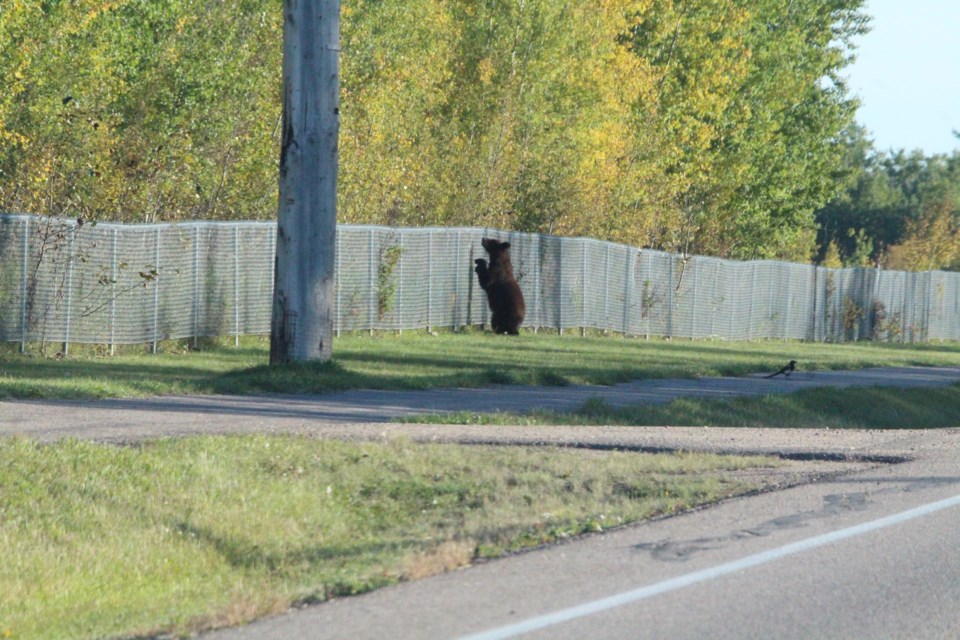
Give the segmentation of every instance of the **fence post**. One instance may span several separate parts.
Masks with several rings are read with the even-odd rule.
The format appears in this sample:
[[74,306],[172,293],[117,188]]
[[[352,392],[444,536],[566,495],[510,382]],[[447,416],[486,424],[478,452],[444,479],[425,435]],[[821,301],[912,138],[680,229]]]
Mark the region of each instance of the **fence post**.
[[958,291],[958,279],[956,273],[947,276],[952,284],[951,288],[953,295],[953,313],[948,315],[951,319],[949,332],[947,339],[954,341],[960,339],[960,332],[958,332],[958,318],[960,318],[960,291]]
[[[465,321],[465,325],[472,326],[472,320],[474,289],[474,279],[472,275],[468,275],[467,301],[466,306]],[[468,265],[474,265],[474,245],[471,243],[468,250]]]
[[783,325],[781,339],[787,340],[790,332],[789,325],[789,321],[791,316],[790,311],[792,305],[793,291],[793,277],[792,279],[793,268],[792,264],[788,263],[784,265],[787,270],[786,297],[785,308],[783,312]]
[[[647,295],[642,295],[641,300],[641,316],[645,321],[645,339],[649,341],[650,337],[650,310],[647,306]],[[645,260],[646,264],[646,279],[641,280],[644,287],[644,294],[646,294],[647,282],[651,281],[651,270],[649,253],[645,255],[641,251],[639,255],[640,258]]]
[[26,350],[27,328],[27,305],[28,280],[29,256],[29,243],[30,217],[24,218],[24,230],[22,247],[23,251],[22,264],[21,295],[21,334],[20,353],[23,354]]
[[[894,291],[900,293],[892,303],[896,305],[899,310],[900,318],[900,329],[898,337],[898,341],[902,344],[907,343],[907,334],[909,327],[909,319],[907,313],[907,302],[908,274],[907,272],[900,271],[894,279],[895,284]],[[899,287],[895,286],[899,283]],[[892,311],[890,313],[897,313]]]
[[817,322],[819,301],[817,293],[818,289],[817,267],[815,264],[811,266],[813,276],[812,289],[812,302],[809,306],[811,309],[811,317],[809,333],[809,339],[813,342],[817,342]]
[[630,307],[629,302],[630,288],[630,281],[634,270],[632,267],[636,255],[632,249],[628,247],[625,261],[626,265],[624,296],[623,321],[623,334],[626,338],[628,334],[629,324],[629,311]]
[[667,329],[667,338],[673,339],[673,327],[674,307],[675,301],[674,296],[675,266],[675,255],[670,253],[668,257],[669,261],[668,298]]
[[374,231],[372,227],[369,231],[369,240],[368,245],[369,249],[368,272],[368,283],[370,292],[368,308],[369,326],[369,334],[372,336],[374,332],[375,311],[377,292],[377,281],[375,275],[375,266]]
[[[154,338],[152,346],[152,353],[156,354],[158,349],[159,331],[158,332],[159,312],[159,298],[160,278],[157,278],[154,282]],[[160,267],[161,228],[158,226],[156,230],[155,255],[155,262],[154,267],[159,274]]]
[[875,311],[877,303],[881,300],[880,279],[881,281],[881,267],[878,260],[875,269],[875,280],[872,295],[869,301],[869,307],[867,311],[867,315],[869,319],[869,339],[873,339],[877,336],[875,322]]
[[581,336],[584,337],[586,333],[586,295],[587,291],[586,282],[586,249],[587,241],[584,237],[580,239],[581,249],[581,274],[579,286],[580,286],[580,320]]
[[[729,324],[727,340],[735,340],[734,336],[736,331],[735,322],[738,301],[735,296],[735,289],[737,285],[738,278],[736,277],[728,290]],[[738,267],[732,267],[733,269],[738,270]],[[721,268],[723,267],[723,263],[721,263]]]
[[710,311],[709,338],[717,338],[715,325],[715,321],[717,314],[717,305],[716,292],[719,288],[718,284],[718,273],[721,262],[717,261],[711,261],[713,268],[712,276],[713,274],[712,285],[709,289],[711,293],[710,298]]
[[114,226],[112,236],[111,261],[111,296],[109,316],[110,330],[110,354],[112,357],[115,353],[115,324],[116,308],[117,264],[117,242],[118,230]]
[[458,227],[456,231],[455,258],[456,267],[454,270],[454,299],[453,328],[455,332],[460,328],[457,323],[457,319],[458,315],[457,311],[460,307],[460,292],[461,270],[460,266],[461,236],[461,231]]
[[240,322],[240,310],[239,255],[240,250],[239,233],[240,228],[238,223],[234,223],[234,323],[234,329],[235,337],[234,344],[235,348],[239,348]]
[[278,225],[274,224],[270,226],[270,237],[269,242],[270,250],[274,253],[273,259],[269,261],[270,267],[270,279],[271,287],[273,287],[276,269],[276,249]]
[[404,234],[402,229],[399,235],[399,244],[400,250],[398,262],[398,279],[396,313],[397,318],[398,334],[402,336],[403,302],[403,273],[404,251]]
[[269,262],[270,266],[270,277],[269,281],[271,289],[271,314],[272,312],[272,296],[274,295],[276,268],[276,260],[277,244],[278,240],[277,235],[279,227],[278,223],[270,225],[269,244],[270,250],[272,253],[272,258]]
[[433,280],[434,263],[433,262],[433,231],[431,228],[428,232],[428,295],[427,318],[427,331],[430,332],[432,327],[432,302]]
[[698,304],[699,262],[695,262],[692,257],[687,257],[683,269],[692,268],[694,277],[693,280],[692,297],[690,305],[690,311],[691,325],[689,339],[698,339],[696,323]]
[[750,300],[748,322],[748,340],[754,340],[754,303],[756,288],[756,278],[757,266],[756,262],[751,262],[751,273]]
[[65,330],[64,341],[62,351],[64,357],[68,356],[71,325],[73,265],[74,261],[74,253],[73,249],[76,232],[77,227],[72,227],[68,244],[67,269],[66,285],[65,320]]
[[[927,276],[930,272],[920,272],[916,274],[916,279],[914,288],[915,292],[912,298],[913,302],[913,308],[914,326],[915,330],[912,342],[922,341],[924,330],[924,312],[926,305],[925,294],[926,288],[925,284],[928,280]],[[924,292],[923,297],[920,292]]]
[[194,290],[193,294],[194,300],[193,316],[194,314],[193,331],[193,338],[192,342],[195,350],[198,344],[199,321],[200,309],[199,274],[199,266],[200,260],[199,256],[200,248],[200,227],[198,223],[195,227],[194,242]]
[[[768,334],[772,334],[775,329],[772,321],[774,313],[775,284],[774,283],[775,270],[779,265],[779,263],[765,262],[763,263],[767,284],[767,298],[766,312],[763,316],[760,324],[761,328],[768,326],[768,320],[770,321]],[[760,339],[768,339],[772,336],[760,334]]]
[[564,264],[563,257],[563,249],[566,239],[558,238],[558,258],[557,265],[558,289],[559,293],[557,301],[557,312],[558,322],[557,320],[558,335],[562,336],[563,328],[562,302],[565,296],[565,292],[563,286],[563,268]]
[[342,253],[341,242],[341,234],[338,229],[335,238],[335,252],[336,256],[335,279],[336,301],[336,323],[335,336],[340,338],[343,319],[342,321],[341,284],[341,257]]
[[917,294],[919,287],[918,281],[919,277],[919,273],[911,273],[909,279],[911,283],[909,290],[910,294],[908,299],[910,312],[910,344],[916,342],[916,336],[918,323],[917,316]]
[[535,335],[537,334],[541,317],[541,311],[540,307],[541,301],[542,279],[542,266],[541,262],[542,258],[542,234],[538,233],[534,234],[535,241],[534,266],[536,274],[534,280],[534,320],[532,328]]
[[606,251],[605,252],[605,274],[604,297],[604,325],[603,329],[605,333],[610,331],[613,327],[610,327],[609,306],[610,269],[610,242],[605,242]]
[[834,271],[839,283],[836,288],[837,293],[836,302],[834,306],[834,331],[838,334],[834,337],[836,342],[847,342],[844,318],[846,292],[844,285],[846,279],[843,274],[844,268],[839,268]]

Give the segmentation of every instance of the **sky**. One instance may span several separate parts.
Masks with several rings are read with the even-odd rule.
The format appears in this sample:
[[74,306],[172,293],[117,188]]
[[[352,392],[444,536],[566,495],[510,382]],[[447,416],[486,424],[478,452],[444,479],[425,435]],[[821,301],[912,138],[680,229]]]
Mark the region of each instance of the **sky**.
[[856,121],[868,130],[877,150],[920,149],[927,155],[960,151],[960,140],[952,134],[952,130],[960,130],[960,0],[866,0],[865,12],[872,16],[871,32],[857,39],[856,61],[845,70],[851,92],[862,100]]

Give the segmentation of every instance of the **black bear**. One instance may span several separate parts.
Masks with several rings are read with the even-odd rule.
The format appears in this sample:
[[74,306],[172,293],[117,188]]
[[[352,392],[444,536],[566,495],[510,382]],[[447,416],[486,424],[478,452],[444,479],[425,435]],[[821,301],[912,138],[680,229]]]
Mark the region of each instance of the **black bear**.
[[513,274],[509,251],[510,243],[488,238],[482,238],[482,245],[489,255],[489,263],[483,259],[475,259],[475,268],[481,288],[485,291],[492,314],[491,325],[494,333],[517,335],[525,314],[525,303],[522,292]]

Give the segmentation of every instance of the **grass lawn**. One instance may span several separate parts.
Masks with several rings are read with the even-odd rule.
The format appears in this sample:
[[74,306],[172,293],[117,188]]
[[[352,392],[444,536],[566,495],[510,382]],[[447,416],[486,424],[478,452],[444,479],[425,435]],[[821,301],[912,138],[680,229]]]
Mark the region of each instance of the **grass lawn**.
[[721,427],[904,429],[960,427],[960,384],[945,387],[901,389],[870,387],[839,389],[825,388],[809,389],[787,394],[772,394],[756,398],[744,397],[725,400],[711,400],[684,398],[666,404],[613,407],[598,398],[589,401],[573,412],[536,411],[528,414],[459,412],[449,414],[410,416],[397,421],[413,423],[454,424],[679,426],[710,426]]
[[0,636],[19,639],[129,637],[183,634],[286,610],[291,604],[321,601],[435,573],[519,549],[654,516],[668,514],[757,489],[756,485],[731,476],[732,471],[779,465],[776,459],[696,455],[665,455],[517,447],[503,448],[413,444],[405,440],[362,444],[289,437],[189,437],[125,447],[74,441],[45,445],[24,439],[0,439]]
[[17,354],[16,345],[0,345],[0,398],[89,398],[176,394],[238,393],[243,394],[273,392],[314,393],[353,388],[406,389],[453,386],[481,386],[493,383],[551,385],[578,384],[612,384],[632,379],[732,375],[778,370],[788,359],[797,359],[800,369],[853,369],[872,366],[928,365],[960,366],[960,343],[903,345],[879,343],[830,344],[787,342],[743,342],[642,340],[633,338],[525,333],[515,338],[469,331],[460,333],[442,332],[435,335],[419,332],[374,336],[351,334],[335,339],[332,362],[275,367],[268,366],[269,343],[263,338],[244,338],[239,348],[207,341],[201,350],[187,350],[178,343],[167,343],[159,355],[148,354],[144,347],[126,348],[117,356],[101,356],[94,347],[71,346],[71,356],[61,359]]

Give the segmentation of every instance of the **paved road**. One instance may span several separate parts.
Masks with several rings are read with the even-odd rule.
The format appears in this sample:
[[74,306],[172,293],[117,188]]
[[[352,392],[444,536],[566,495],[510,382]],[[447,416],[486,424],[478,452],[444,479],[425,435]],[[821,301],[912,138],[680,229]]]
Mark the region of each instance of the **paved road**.
[[[495,639],[503,638],[684,639],[807,638],[960,639],[960,527],[960,430],[871,433],[871,452],[912,458],[911,462],[873,467],[781,491],[726,502],[702,511],[624,529],[351,598],[337,600],[237,628],[206,634],[204,640],[373,639],[413,640],[446,638]],[[836,443],[841,452],[853,439]]]
[[[207,640],[294,638],[632,638],[960,638],[960,580],[960,505],[960,429],[929,431],[870,431],[667,428],[466,427],[388,424],[392,416],[451,410],[522,410],[538,407],[571,408],[594,396],[615,404],[665,402],[684,394],[720,398],[792,391],[819,385],[942,385],[960,382],[960,369],[896,369],[796,374],[788,380],[755,378],[648,381],[610,387],[508,388],[397,393],[362,391],[311,397],[178,397],[87,402],[0,402],[0,436],[18,434],[49,440],[68,436],[113,441],[197,433],[302,432],[334,437],[375,438],[399,432],[424,440],[550,443],[659,450],[676,449],[738,452],[780,452],[815,458],[807,463],[807,473],[826,472],[821,481],[722,504],[682,516],[651,522],[352,598],[338,600],[241,627],[207,634]],[[859,460],[842,467],[847,473],[817,458]]]

